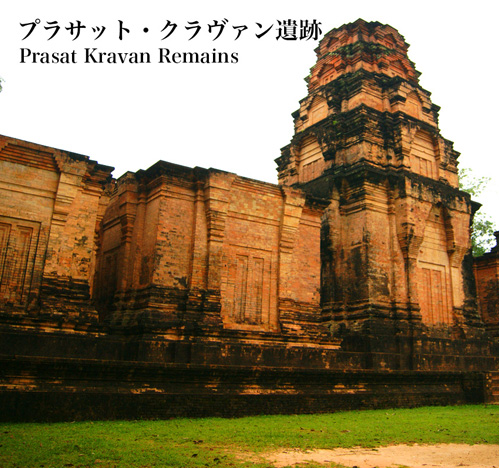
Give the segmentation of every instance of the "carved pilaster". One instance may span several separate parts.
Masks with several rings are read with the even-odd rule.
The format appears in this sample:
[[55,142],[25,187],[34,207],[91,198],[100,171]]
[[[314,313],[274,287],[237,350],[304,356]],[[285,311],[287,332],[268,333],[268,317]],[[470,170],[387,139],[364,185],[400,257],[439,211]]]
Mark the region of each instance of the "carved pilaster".
[[290,289],[292,286],[292,278],[293,272],[291,268],[293,249],[296,238],[305,201],[305,197],[302,192],[297,191],[287,187],[282,187],[284,199],[284,204],[280,230],[279,247],[279,300],[281,301],[290,296]]
[[205,180],[197,180],[194,186],[194,213],[192,231],[192,255],[190,261],[189,288],[187,311],[200,311],[203,305],[204,293],[207,286],[207,228],[206,223],[207,217],[205,211],[204,188]]
[[221,308],[220,298],[223,246],[225,235],[225,223],[229,206],[231,194],[231,187],[236,175],[234,174],[222,173],[214,170],[209,172],[204,188],[205,208],[207,224],[207,238],[208,242],[207,263],[207,293],[204,307],[206,311],[211,311],[219,313]]
[[423,241],[424,231],[424,222],[422,227],[411,220],[409,215],[411,200],[405,199],[405,211],[399,206],[398,218],[396,223],[397,237],[404,260],[407,294],[407,306],[410,311],[413,318],[420,318],[419,309],[419,305],[417,295],[417,283],[416,279],[417,263],[417,259],[420,247]]

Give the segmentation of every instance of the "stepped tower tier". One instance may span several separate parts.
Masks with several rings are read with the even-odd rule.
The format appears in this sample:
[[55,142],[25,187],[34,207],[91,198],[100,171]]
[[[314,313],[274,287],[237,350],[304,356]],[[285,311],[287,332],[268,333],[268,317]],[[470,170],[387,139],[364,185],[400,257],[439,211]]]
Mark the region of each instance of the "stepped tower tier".
[[295,134],[290,145],[283,148],[281,157],[277,159],[280,183],[288,185],[308,182],[329,171],[364,161],[383,168],[409,171],[457,187],[457,154],[453,149],[452,143],[441,136],[438,127],[438,106],[432,104],[429,93],[420,86],[418,80],[419,73],[407,56],[408,45],[400,34],[390,26],[358,20],[354,23],[330,31],[320,42],[316,50],[317,61],[307,79],[309,95],[300,102],[300,107],[294,114]]
[[300,103],[300,108],[294,113],[295,135],[277,160],[280,184],[298,187],[314,196],[329,199],[329,206],[323,218],[322,241],[322,301],[323,319],[331,323],[332,328],[346,322],[350,327],[375,317],[398,323],[411,323],[421,327],[469,330],[482,327],[477,313],[471,269],[467,263],[470,241],[470,218],[474,207],[468,195],[458,189],[457,162],[458,155],[451,142],[441,137],[438,125],[438,107],[431,102],[430,93],[419,85],[419,73],[407,56],[408,44],[392,26],[359,20],[328,32],[316,48],[317,61],[307,78],[308,94]]

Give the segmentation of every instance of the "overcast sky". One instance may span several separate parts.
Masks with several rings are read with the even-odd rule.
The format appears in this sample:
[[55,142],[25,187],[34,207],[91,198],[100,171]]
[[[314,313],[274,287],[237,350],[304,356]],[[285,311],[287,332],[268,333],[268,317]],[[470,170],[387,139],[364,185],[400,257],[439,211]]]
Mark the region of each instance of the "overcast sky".
[[[4,2],[0,19],[0,76],[4,81],[0,101],[0,133],[6,135],[86,155],[100,163],[114,166],[116,178],[126,171],[146,169],[160,159],[188,166],[214,167],[248,177],[276,183],[275,160],[293,135],[292,113],[307,92],[304,79],[315,62],[316,40],[276,41],[278,20],[319,21],[323,33],[359,18],[390,24],[402,34],[410,45],[409,56],[421,73],[420,84],[432,94],[432,102],[440,106],[440,127],[442,136],[454,142],[454,148],[461,153],[460,167],[471,167],[476,175],[492,177],[487,190],[479,200],[499,229],[498,179],[499,151],[497,142],[499,98],[496,90],[498,77],[496,1],[346,1],[325,0],[293,1],[153,1],[26,1]],[[238,63],[214,64],[159,63],[159,48],[167,48],[171,52],[224,52],[237,54]],[[149,52],[152,63],[136,64],[84,63],[86,48],[96,48],[98,52]],[[21,47],[36,52],[75,52],[76,64],[21,63]],[[207,27],[215,21],[227,23],[220,37],[214,41],[215,30],[210,34]],[[78,22],[85,27],[76,40],[65,27]],[[196,20],[202,28],[197,36],[189,40],[194,31],[185,28]],[[178,25],[169,38],[161,40],[170,30],[161,31],[169,21]],[[31,26],[20,26],[39,20],[29,38],[23,39]],[[248,29],[235,41],[237,31],[233,27],[245,25]],[[119,21],[128,31],[119,39]],[[50,41],[55,29],[44,29],[51,26],[62,27]],[[271,26],[270,31],[259,39],[255,36]]]

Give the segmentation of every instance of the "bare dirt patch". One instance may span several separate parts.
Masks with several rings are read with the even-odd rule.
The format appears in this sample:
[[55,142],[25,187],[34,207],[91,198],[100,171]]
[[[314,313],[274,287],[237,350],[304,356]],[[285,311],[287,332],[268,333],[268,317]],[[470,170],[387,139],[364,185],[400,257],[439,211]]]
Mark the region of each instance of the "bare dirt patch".
[[499,468],[499,445],[473,445],[451,444],[441,444],[437,445],[403,445],[375,448],[377,449],[358,448],[305,451],[285,450],[268,454],[265,458],[277,468],[292,466],[299,463],[312,462],[325,464],[334,462],[348,467],[369,468],[397,468],[401,466],[413,468]]

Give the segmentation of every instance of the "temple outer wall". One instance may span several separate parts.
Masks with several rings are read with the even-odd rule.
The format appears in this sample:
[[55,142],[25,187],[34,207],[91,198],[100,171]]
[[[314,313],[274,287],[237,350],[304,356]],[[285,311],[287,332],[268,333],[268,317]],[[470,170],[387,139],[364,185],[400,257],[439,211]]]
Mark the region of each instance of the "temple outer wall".
[[105,204],[104,189],[113,168],[101,165],[84,156],[6,137],[0,136],[0,300],[1,312],[13,315],[27,314],[38,318],[42,316],[50,320],[85,323],[97,323],[97,313],[90,303],[90,290],[95,268],[95,233]]
[[[117,419],[189,417],[231,417],[260,414],[286,414],[334,412],[343,410],[483,403],[487,394],[486,382],[487,374],[479,372],[358,371],[352,370],[346,371],[297,367],[269,368],[254,366],[163,364],[147,362],[108,361],[35,358],[14,357],[2,360],[0,377],[3,381],[6,375],[22,374],[25,378],[13,388],[0,391],[1,421],[61,421]],[[36,380],[37,388],[32,387]]]
[[320,239],[321,219],[326,203],[304,195],[301,191],[244,178],[214,169],[188,168],[160,161],[147,170],[127,174],[118,180],[99,232],[97,270],[95,280],[95,296],[102,319],[117,327],[127,327],[146,321],[161,328],[178,327],[181,322],[194,320],[208,328],[254,332],[289,332],[296,335],[302,328],[316,325],[320,317]]
[[479,306],[482,318],[490,333],[497,337],[499,336],[499,231],[494,233],[496,237],[497,245],[489,252],[480,257],[474,259],[474,273],[476,281]]

